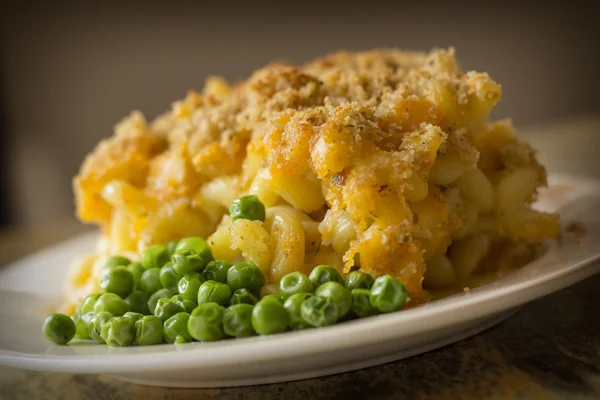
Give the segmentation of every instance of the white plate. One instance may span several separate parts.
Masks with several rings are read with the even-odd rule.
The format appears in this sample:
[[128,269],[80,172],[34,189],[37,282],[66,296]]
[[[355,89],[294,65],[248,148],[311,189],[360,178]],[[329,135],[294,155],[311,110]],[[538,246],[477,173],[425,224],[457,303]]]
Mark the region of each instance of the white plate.
[[405,311],[353,321],[330,327],[270,336],[216,342],[143,347],[115,348],[93,344],[58,346],[47,343],[40,332],[47,309],[60,295],[67,264],[75,256],[94,247],[95,235],[86,235],[45,250],[0,271],[0,364],[37,370],[110,374],[122,379],[150,385],[189,387],[220,387],[270,383],[314,377],[368,367],[421,353],[456,341],[477,333],[494,325],[525,303],[577,282],[597,272],[600,265],[591,263],[600,256],[600,183],[589,179],[562,175],[551,177],[551,188],[543,192],[538,207],[547,210],[560,210],[563,226],[572,221],[584,221],[587,231],[583,236],[566,232],[561,242],[549,242],[549,250],[539,259],[505,278],[463,294],[456,295]]

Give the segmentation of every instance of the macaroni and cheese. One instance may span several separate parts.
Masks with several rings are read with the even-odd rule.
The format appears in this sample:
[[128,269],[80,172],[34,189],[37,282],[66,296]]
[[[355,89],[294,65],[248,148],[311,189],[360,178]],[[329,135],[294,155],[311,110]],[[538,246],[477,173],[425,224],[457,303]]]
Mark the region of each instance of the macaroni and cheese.
[[[136,111],[117,125],[113,136],[101,142],[85,161],[74,181],[77,215],[82,221],[99,225],[103,234],[96,252],[75,263],[67,289],[70,304],[95,290],[103,259],[118,253],[135,259],[136,253],[151,245],[190,235],[207,237],[215,258],[234,260],[243,256],[259,266],[271,286],[290,271],[308,272],[317,264],[327,264],[345,272],[356,269],[375,275],[390,274],[403,281],[413,301],[426,301],[429,289],[463,288],[474,275],[502,267],[489,254],[527,252],[533,245],[559,234],[558,216],[531,209],[538,188],[546,184],[546,170],[537,162],[534,150],[518,139],[510,120],[489,122],[490,111],[501,98],[501,87],[485,73],[460,71],[453,49],[421,53],[381,50],[358,53],[339,52],[298,67],[278,62],[256,71],[248,80],[231,85],[216,76],[208,79],[202,92],[190,91],[184,99],[174,103],[170,111],[150,122]],[[266,221],[231,220],[227,212],[233,200],[245,194],[255,194],[266,207]]]

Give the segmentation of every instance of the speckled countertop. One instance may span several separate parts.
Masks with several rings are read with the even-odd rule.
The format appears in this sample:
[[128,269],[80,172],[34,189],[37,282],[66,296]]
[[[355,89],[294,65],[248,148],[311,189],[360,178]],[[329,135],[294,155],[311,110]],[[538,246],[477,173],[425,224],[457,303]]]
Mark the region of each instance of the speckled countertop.
[[[598,312],[600,301],[600,274],[571,287],[526,305],[513,317],[493,328],[476,336],[438,350],[389,364],[334,376],[293,382],[240,388],[208,389],[172,389],[139,386],[103,376],[62,374],[45,372],[41,373],[0,367],[0,400],[58,399],[141,399],[145,400],[206,399],[337,399],[356,398],[381,399],[600,399],[600,320]],[[70,235],[82,229],[67,224],[64,228],[56,228],[51,231],[24,232],[0,235],[3,263],[32,250],[31,246],[26,247],[11,246],[10,242],[26,236],[31,244],[41,247]]]

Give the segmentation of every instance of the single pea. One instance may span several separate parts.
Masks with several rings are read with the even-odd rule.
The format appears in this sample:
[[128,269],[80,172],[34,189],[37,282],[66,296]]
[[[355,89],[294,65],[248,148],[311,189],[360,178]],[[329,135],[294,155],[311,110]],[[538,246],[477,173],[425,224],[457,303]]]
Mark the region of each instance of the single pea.
[[177,290],[177,286],[179,281],[183,276],[177,273],[170,262],[168,262],[161,268],[160,273],[160,280],[162,287],[168,289]]
[[371,288],[370,297],[370,302],[372,306],[381,312],[385,313],[400,310],[403,306],[408,296],[404,285],[397,279],[389,275],[384,275],[377,278]]
[[99,343],[104,344],[105,342],[101,335],[101,331],[104,324],[114,317],[110,312],[104,311],[99,312],[94,314],[90,320],[89,318],[88,329],[89,335],[91,339]]
[[327,282],[337,282],[343,285],[343,279],[340,273],[334,268],[330,266],[326,265],[317,265],[311,272],[309,276],[310,281],[312,282],[315,289],[321,285]]
[[150,295],[155,292],[161,289],[162,287],[160,280],[160,272],[161,272],[160,268],[152,268],[145,271],[142,275],[139,282],[138,289],[143,291]]
[[134,288],[138,288],[140,280],[142,275],[145,271],[146,270],[142,267],[141,263],[132,263],[127,266],[127,269],[131,272],[134,279]]
[[256,220],[264,222],[266,217],[265,207],[256,195],[245,195],[233,201],[230,208],[230,215],[232,220],[241,219],[247,219],[252,221]]
[[67,343],[72,340],[76,333],[76,326],[74,321],[69,316],[58,313],[51,313],[45,320],[42,329],[44,335],[46,339],[56,344],[62,345]]
[[187,300],[183,298],[180,294],[178,294],[171,297],[172,300],[177,302],[181,304],[184,308],[185,312],[190,313],[197,307],[197,304],[193,301]]
[[119,266],[126,266],[130,264],[131,264],[131,262],[128,258],[120,256],[112,256],[105,261],[104,268],[107,269]]
[[328,298],[337,306],[338,310],[338,318],[342,318],[347,314],[350,309],[352,305],[352,297],[351,292],[347,289],[341,284],[337,282],[327,282],[316,288],[315,295],[323,297]]
[[97,300],[100,296],[100,294],[93,294],[86,296],[78,308],[78,314],[83,315],[84,315],[92,311],[93,311],[94,305]]
[[112,293],[105,293],[98,298],[94,305],[94,309],[93,311],[97,314],[103,311],[109,312],[114,316],[122,316],[125,312],[130,311],[128,305],[121,297],[116,294]]
[[136,333],[135,338],[135,342],[140,345],[150,345],[161,344],[163,337],[163,323],[156,317],[152,315],[148,315],[139,320],[135,322],[135,329]]
[[254,293],[258,293],[260,289],[265,283],[265,279],[260,269],[250,259],[231,266],[227,273],[227,284],[234,290],[245,288]]
[[105,269],[101,274],[99,284],[100,289],[105,293],[113,293],[123,298],[127,297],[133,289],[135,284],[133,276],[129,269],[123,266],[119,266],[111,269]]
[[284,302],[283,298],[281,296],[274,294],[269,294],[263,297],[262,297],[260,301],[275,301],[281,304],[285,303]]
[[75,314],[72,318],[75,323],[76,329],[76,337],[82,339],[90,339],[89,332],[89,323],[95,314],[91,311],[87,313],[82,315]]
[[283,305],[288,313],[289,325],[293,330],[299,330],[311,327],[302,319],[301,312],[302,302],[312,295],[308,293],[295,293],[288,297],[285,301]]
[[352,306],[351,310],[356,316],[361,317],[365,317],[378,314],[378,310],[371,305],[370,298],[371,290],[362,288],[358,288],[351,291],[352,297]]
[[187,327],[190,314],[186,312],[179,312],[168,319],[164,322],[163,329],[163,337],[167,343],[190,343],[193,339],[189,333]]
[[222,339],[224,337],[223,326],[223,318],[225,309],[217,303],[204,303],[195,308],[191,314],[188,323],[188,331],[193,338],[200,341],[213,341]]
[[171,298],[175,293],[173,290],[169,289],[160,289],[154,293],[149,297],[148,304],[148,308],[151,314],[154,314],[158,300],[162,298]]
[[178,274],[183,275],[187,273],[196,272],[200,272],[206,266],[207,262],[205,262],[201,256],[195,253],[187,254],[183,254],[177,253],[172,256],[171,261],[174,269]]
[[348,274],[345,278],[344,283],[345,287],[349,290],[358,289],[358,288],[365,289],[370,289],[374,282],[373,277],[369,274],[359,271],[353,271]]
[[313,287],[312,283],[308,277],[304,274],[300,272],[296,271],[288,274],[282,277],[279,283],[279,290],[282,298],[286,299],[294,294],[299,293],[313,293]]
[[208,264],[202,273],[206,281],[211,280],[223,283],[227,283],[227,276],[229,268],[231,268],[232,264],[225,260],[216,260],[208,263]]
[[139,320],[143,318],[144,316],[143,314],[136,312],[128,312],[123,315],[123,316],[129,318],[133,321],[134,324]]
[[150,314],[150,309],[149,311],[148,304],[149,296],[146,292],[139,290],[133,290],[125,299],[125,301],[129,307],[132,312],[139,313],[145,315]]
[[316,327],[328,326],[334,324],[338,319],[339,312],[337,306],[331,299],[319,296],[312,296],[303,301],[301,308],[301,316],[304,321],[310,325]]
[[226,284],[208,280],[210,281],[203,282],[198,291],[197,300],[197,304],[201,304],[214,302],[222,306],[228,306],[232,293],[231,288]]
[[280,333],[285,331],[289,321],[287,312],[283,305],[279,302],[264,298],[254,306],[252,313],[252,324],[253,328],[258,334],[265,335]]
[[165,246],[158,244],[156,244],[144,250],[142,254],[142,266],[146,269],[157,268],[161,268],[164,264],[168,262],[170,257],[167,250]]
[[200,237],[189,237],[182,239],[178,242],[175,253],[185,254],[191,252],[193,252],[199,255],[205,263],[207,263],[214,260],[210,247],[204,239]]
[[165,247],[170,258],[173,254],[175,254],[177,245],[178,245],[178,240],[172,240],[167,243]]
[[114,317],[104,324],[101,329],[101,335],[106,344],[113,347],[118,346],[124,347],[132,345],[135,339],[135,326],[133,321],[131,318],[120,316],[122,317]]
[[240,289],[236,289],[233,294],[230,300],[230,305],[243,304],[255,305],[258,301],[258,298],[252,293],[248,290],[244,288]]
[[154,315],[164,322],[165,321],[172,316],[180,312],[185,312],[185,309],[182,303],[176,301],[170,298],[163,298],[159,299],[155,308]]
[[205,280],[201,274],[194,272],[185,275],[179,280],[178,285],[178,291],[183,298],[190,301],[196,302],[198,295],[198,291],[200,287]]
[[245,337],[253,335],[254,331],[252,325],[252,316],[253,306],[248,304],[237,304],[227,308],[224,314],[223,321],[223,329],[226,334],[233,337]]

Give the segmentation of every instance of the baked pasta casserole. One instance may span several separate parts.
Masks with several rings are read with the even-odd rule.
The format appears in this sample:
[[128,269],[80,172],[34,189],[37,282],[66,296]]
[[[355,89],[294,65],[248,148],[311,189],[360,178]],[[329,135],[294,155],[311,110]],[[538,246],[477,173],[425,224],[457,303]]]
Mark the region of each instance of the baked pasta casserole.
[[[98,224],[103,235],[96,251],[75,262],[68,280],[67,304],[74,304],[97,289],[99,272],[106,258],[117,253],[135,259],[137,254],[151,245],[193,235],[205,237],[216,259],[249,259],[256,264],[273,287],[287,272],[308,272],[317,264],[326,264],[344,272],[358,269],[375,277],[387,273],[403,281],[413,304],[429,300],[431,290],[460,290],[481,276],[497,276],[532,254],[535,245],[559,234],[558,216],[531,209],[539,187],[546,185],[546,170],[537,162],[534,150],[517,138],[510,120],[489,121],[489,113],[501,97],[501,87],[485,73],[460,71],[453,48],[425,53],[379,50],[357,53],[340,52],[317,59],[301,67],[276,62],[257,71],[248,80],[231,85],[217,76],[208,79],[202,92],[190,91],[183,100],[175,102],[170,110],[149,123],[140,112],[134,112],[117,125],[113,136],[101,142],[84,162],[74,182],[77,215],[82,222]],[[255,194],[266,207],[266,221],[232,220],[227,211],[234,200],[244,195]]]

